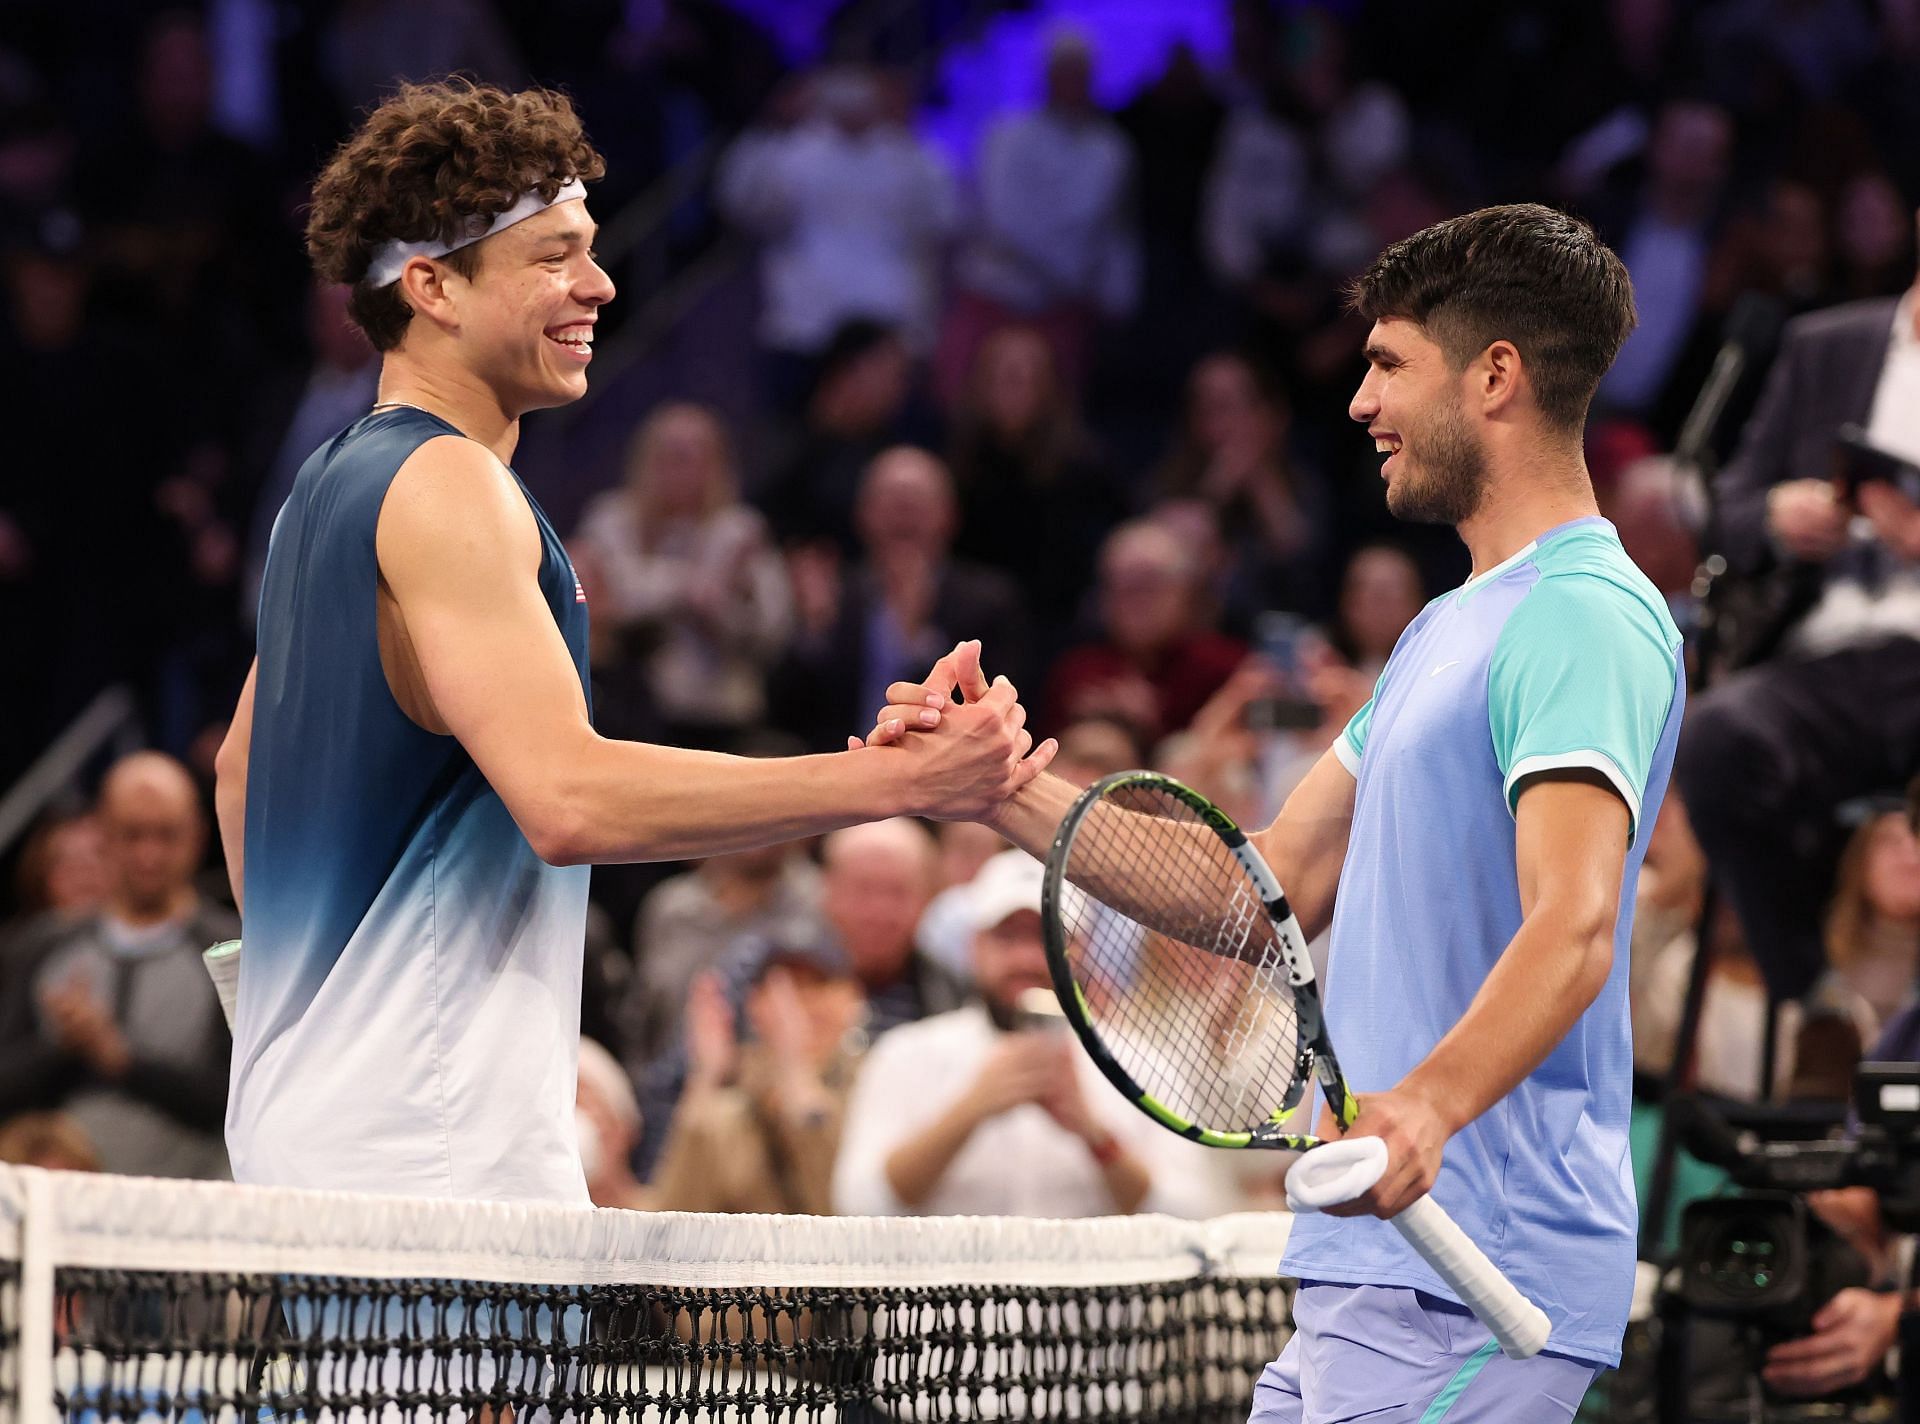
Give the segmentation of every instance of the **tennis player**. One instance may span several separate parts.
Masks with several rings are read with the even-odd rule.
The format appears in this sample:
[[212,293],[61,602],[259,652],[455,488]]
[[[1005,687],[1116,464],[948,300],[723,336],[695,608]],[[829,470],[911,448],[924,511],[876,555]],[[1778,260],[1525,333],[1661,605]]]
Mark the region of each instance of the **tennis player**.
[[[1387,1141],[1388,1173],[1340,1214],[1374,1219],[1297,1218],[1283,1268],[1300,1280],[1294,1338],[1257,1384],[1254,1421],[1547,1424],[1570,1419],[1597,1370],[1617,1363],[1634,1275],[1636,1211],[1629,1153],[1628,943],[1635,878],[1667,781],[1684,700],[1679,636],[1661,597],[1630,561],[1598,509],[1581,450],[1589,399],[1636,320],[1627,271],[1584,223],[1536,205],[1489,208],[1438,224],[1386,249],[1352,289],[1353,307],[1372,321],[1365,376],[1349,410],[1377,442],[1389,509],[1400,518],[1454,525],[1472,553],[1472,577],[1424,609],[1401,637],[1371,698],[1257,839],[1309,935],[1332,925],[1327,1001],[1331,1034],[1362,1107],[1351,1133]],[[1385,1220],[1428,1191],[1552,1322],[1547,1352],[1511,1361]],[[1075,795],[1059,778],[1041,776],[988,818],[1021,846],[1041,852]],[[872,740],[885,742],[918,705],[985,688],[971,647],[937,665],[927,684],[896,684]]]
[[706,856],[904,813],[982,811],[1044,767],[1050,746],[1034,752],[1010,684],[947,716],[957,735],[826,757],[746,759],[601,739],[588,722],[586,600],[558,537],[510,466],[523,414],[584,395],[597,316],[615,290],[596,260],[584,186],[604,169],[563,96],[440,83],[405,88],[373,112],[317,179],[308,231],[309,252],[322,279],[351,284],[350,314],[384,356],[376,406],[309,457],[274,528],[262,587],[257,656],[220,755],[217,798],[223,845],[245,915],[226,1140],[239,1181],[457,1197],[587,1202],[573,1129],[588,863]]

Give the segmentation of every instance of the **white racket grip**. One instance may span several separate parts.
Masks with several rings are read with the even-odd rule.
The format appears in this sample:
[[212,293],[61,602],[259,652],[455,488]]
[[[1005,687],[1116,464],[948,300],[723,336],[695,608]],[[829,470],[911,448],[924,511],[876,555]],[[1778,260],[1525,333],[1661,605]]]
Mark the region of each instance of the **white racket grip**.
[[1431,1196],[1422,1196],[1390,1220],[1408,1242],[1487,1327],[1508,1357],[1521,1360],[1537,1353],[1547,1344],[1550,1326],[1544,1311],[1519,1292]]

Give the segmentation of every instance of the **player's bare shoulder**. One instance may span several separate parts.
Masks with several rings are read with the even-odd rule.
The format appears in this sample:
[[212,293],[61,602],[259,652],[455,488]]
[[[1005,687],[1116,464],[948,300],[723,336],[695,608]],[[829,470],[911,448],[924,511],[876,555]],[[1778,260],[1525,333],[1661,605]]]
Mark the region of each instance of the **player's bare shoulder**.
[[404,462],[390,483],[378,520],[376,544],[382,582],[403,595],[415,575],[472,573],[482,577],[499,577],[516,568],[537,576],[541,551],[539,531],[530,506],[507,467],[481,443],[461,436],[445,435],[424,442]]
[[486,621],[502,592],[518,582],[536,585],[542,549],[538,527],[528,503],[508,470],[486,447],[471,439],[450,435],[427,440],[408,457],[389,486],[377,524],[377,629],[382,665],[395,700],[408,718],[427,731],[446,736],[453,731],[432,695],[417,644],[419,628],[431,621]]

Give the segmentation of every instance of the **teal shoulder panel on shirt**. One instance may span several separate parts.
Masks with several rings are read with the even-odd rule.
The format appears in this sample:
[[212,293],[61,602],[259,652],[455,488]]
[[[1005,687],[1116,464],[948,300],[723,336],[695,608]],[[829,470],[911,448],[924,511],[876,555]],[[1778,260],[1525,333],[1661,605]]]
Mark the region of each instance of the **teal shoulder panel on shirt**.
[[1536,553],[1537,582],[1518,603],[1502,627],[1489,670],[1487,716],[1510,811],[1527,776],[1558,769],[1584,768],[1604,775],[1626,802],[1636,829],[1654,754],[1676,693],[1681,639],[1663,598],[1631,561],[1609,529],[1579,530],[1555,538]]

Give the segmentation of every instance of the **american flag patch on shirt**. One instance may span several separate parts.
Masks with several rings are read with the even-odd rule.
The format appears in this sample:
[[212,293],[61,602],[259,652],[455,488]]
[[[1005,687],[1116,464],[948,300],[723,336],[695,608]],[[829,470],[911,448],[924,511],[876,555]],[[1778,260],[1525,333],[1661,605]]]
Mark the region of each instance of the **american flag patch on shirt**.
[[575,599],[576,603],[583,604],[587,602],[587,596],[580,580],[576,572],[574,577],[575,591]]

